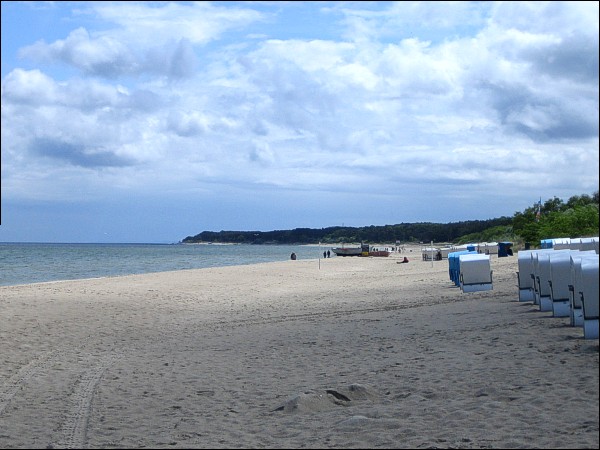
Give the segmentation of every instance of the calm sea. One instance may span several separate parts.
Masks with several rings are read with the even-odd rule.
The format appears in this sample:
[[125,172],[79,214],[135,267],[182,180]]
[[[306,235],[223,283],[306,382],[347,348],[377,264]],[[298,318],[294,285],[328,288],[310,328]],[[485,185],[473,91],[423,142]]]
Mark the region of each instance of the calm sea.
[[0,285],[4,286],[63,280],[68,280],[160,272],[166,271],[272,262],[288,260],[293,251],[299,259],[317,259],[322,256],[322,252],[331,247],[282,245],[208,245],[158,244],[88,244],[0,243]]

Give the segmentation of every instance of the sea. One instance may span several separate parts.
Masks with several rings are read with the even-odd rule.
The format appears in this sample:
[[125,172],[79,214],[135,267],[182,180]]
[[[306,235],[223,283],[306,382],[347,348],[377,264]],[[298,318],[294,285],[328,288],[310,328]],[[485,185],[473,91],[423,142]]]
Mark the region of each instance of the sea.
[[52,243],[0,243],[0,286],[7,286],[56,281],[118,276],[203,268],[242,265],[290,260],[292,252],[296,254],[297,259],[310,259],[319,260],[329,247],[314,245],[255,245],[241,244],[237,245],[207,244],[124,244]]

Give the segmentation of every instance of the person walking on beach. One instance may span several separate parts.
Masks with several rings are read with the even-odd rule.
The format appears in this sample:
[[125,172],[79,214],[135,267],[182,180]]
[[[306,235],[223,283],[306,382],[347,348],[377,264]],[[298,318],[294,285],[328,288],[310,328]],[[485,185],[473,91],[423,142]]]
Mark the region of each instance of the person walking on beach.
[[327,250],[327,258],[330,258],[330,252],[331,251]]

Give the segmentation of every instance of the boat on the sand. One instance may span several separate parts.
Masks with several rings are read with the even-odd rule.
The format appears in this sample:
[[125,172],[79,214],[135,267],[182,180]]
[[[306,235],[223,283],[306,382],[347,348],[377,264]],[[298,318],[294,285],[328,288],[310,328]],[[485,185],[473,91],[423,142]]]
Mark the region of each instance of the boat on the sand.
[[381,248],[367,244],[362,244],[359,246],[348,246],[335,247],[331,250],[338,256],[370,256],[385,257],[389,256],[391,252],[386,248]]

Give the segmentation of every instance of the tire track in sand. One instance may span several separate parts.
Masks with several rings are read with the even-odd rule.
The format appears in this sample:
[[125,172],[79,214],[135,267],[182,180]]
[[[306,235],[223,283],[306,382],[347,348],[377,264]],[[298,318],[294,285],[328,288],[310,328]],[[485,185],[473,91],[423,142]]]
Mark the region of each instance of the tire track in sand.
[[51,352],[45,353],[35,358],[25,365],[23,366],[0,387],[0,416],[2,415],[12,400],[20,390],[24,388],[24,384],[38,372],[41,370],[46,369],[63,352],[56,350]]
[[95,391],[105,372],[121,355],[110,354],[100,359],[95,365],[84,372],[75,388],[73,395],[73,409],[71,414],[67,417],[65,422],[62,427],[63,441],[56,445],[60,448],[81,449],[86,447],[87,432],[89,419],[92,409],[92,404]]

